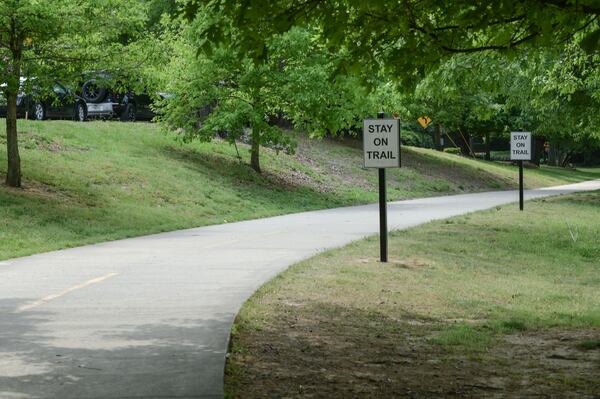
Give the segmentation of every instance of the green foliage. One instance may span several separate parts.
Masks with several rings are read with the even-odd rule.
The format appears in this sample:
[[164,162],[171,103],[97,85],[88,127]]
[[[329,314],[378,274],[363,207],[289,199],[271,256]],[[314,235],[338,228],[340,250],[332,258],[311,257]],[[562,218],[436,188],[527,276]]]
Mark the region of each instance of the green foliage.
[[123,50],[123,46],[139,37],[145,16],[146,8],[145,2],[134,0],[103,0],[85,1],[49,0],[7,0],[0,2],[0,81],[8,83],[10,89],[18,88],[18,79],[20,73],[28,77],[35,77],[37,86],[42,87],[56,79],[70,80],[75,79],[82,70],[89,68],[105,67]]
[[401,133],[401,140],[403,145],[407,145],[416,147],[427,148],[433,148],[433,142],[430,135],[424,132],[417,132],[410,130],[403,129]]
[[590,339],[592,340],[588,340],[584,341],[577,345],[580,349],[585,350],[591,350],[600,349],[600,339]]
[[493,53],[458,54],[450,58],[419,81],[413,94],[404,96],[404,103],[410,119],[415,119],[422,115],[427,115],[447,130],[481,137],[485,134],[503,136],[507,131],[528,130],[552,142],[552,147],[559,148],[564,152],[587,151],[600,147],[600,115],[594,111],[600,104],[596,98],[599,86],[596,55],[585,53],[577,43],[570,42],[566,45],[542,50],[524,49],[515,54],[519,57],[506,57]]
[[497,65],[501,62],[501,58],[490,54],[461,54],[453,56],[429,73],[417,83],[414,92],[409,95],[405,95],[405,105],[412,120],[424,115],[429,116],[434,124],[438,124],[451,131],[480,136],[492,132],[501,132],[504,128],[502,114],[503,107],[502,99],[499,93],[506,75],[498,71]]
[[434,0],[410,0],[399,3],[393,0],[382,0],[363,2],[352,0],[318,2],[279,0],[271,1],[251,0],[240,3],[236,1],[187,0],[185,12],[189,19],[197,13],[224,14],[226,19],[215,18],[200,32],[210,42],[228,42],[233,36],[229,21],[235,21],[235,28],[239,30],[237,51],[256,60],[264,58],[267,54],[265,43],[268,38],[286,31],[295,25],[319,27],[328,46],[332,48],[347,48],[352,55],[345,64],[345,71],[365,70],[379,70],[382,66],[407,86],[413,86],[417,78],[444,58],[459,53],[470,53],[487,50],[494,50],[510,53],[515,47],[528,43],[545,46],[566,41],[581,30],[588,47],[597,48],[598,42],[596,15],[600,10],[594,1],[539,2],[534,0],[491,2],[484,0],[461,0],[441,2]]
[[447,153],[455,155],[461,155],[462,152],[460,148],[458,147],[447,147],[442,150],[446,153]]
[[[531,130],[570,150],[588,149],[597,145],[599,119],[594,111],[599,76],[596,70],[600,31],[597,15],[600,9],[593,1],[538,2],[534,0],[491,2],[482,0],[472,1],[402,1],[382,0],[363,2],[348,0],[332,2],[269,1],[251,0],[241,3],[233,1],[186,0],[185,14],[190,18],[205,12],[214,17],[197,32],[203,39],[202,48],[211,48],[220,43],[230,44],[237,54],[258,62],[269,57],[270,48],[265,44],[274,36],[287,31],[294,26],[308,26],[319,31],[321,41],[329,48],[342,49],[347,56],[336,67],[336,74],[360,76],[364,83],[373,88],[379,107],[412,120],[427,114],[437,124],[451,131],[480,136],[520,129]],[[410,94],[400,95],[399,90],[410,89]]]
[[198,38],[209,18],[199,17],[188,24],[182,23],[182,33],[174,39],[174,54],[164,79],[167,84],[166,89],[175,96],[162,103],[160,119],[168,129],[179,129],[183,141],[198,139],[209,142],[218,132],[227,132],[227,139],[233,144],[247,134],[254,145],[251,150],[254,155],[252,165],[258,172],[258,147],[265,146],[293,150],[293,144],[280,128],[269,122],[274,118],[284,117],[292,122],[295,127],[305,130],[312,136],[321,137],[328,133],[335,135],[358,124],[365,105],[363,99],[368,96],[351,78],[341,77],[334,78],[335,62],[333,56],[319,43],[317,34],[309,30],[293,29],[283,35],[275,36],[265,43],[269,56],[257,63],[246,57],[239,58],[233,49],[224,45],[211,47],[209,53],[198,52],[198,48],[202,48],[204,41]]

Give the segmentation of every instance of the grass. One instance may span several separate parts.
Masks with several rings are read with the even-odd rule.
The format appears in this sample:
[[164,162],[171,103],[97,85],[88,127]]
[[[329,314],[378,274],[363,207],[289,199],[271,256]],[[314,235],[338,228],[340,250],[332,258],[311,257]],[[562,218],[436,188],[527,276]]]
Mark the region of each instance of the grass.
[[588,350],[600,349],[600,339],[593,339],[591,340],[587,340],[582,342],[577,346],[581,349]]
[[[176,141],[176,133],[165,134],[152,124],[127,124],[115,122],[91,122],[82,124],[66,121],[19,121],[24,188],[18,191],[0,185],[0,259],[4,259],[68,247],[159,232],[316,209],[373,202],[377,201],[377,172],[362,169],[360,144],[355,140],[308,140],[305,136],[292,133],[299,144],[297,155],[277,154],[270,149],[262,152],[263,175],[258,175],[248,167],[248,147],[240,145],[243,162],[237,160],[235,148],[221,141],[183,144]],[[516,187],[516,167],[472,160],[428,150],[406,147],[403,152],[403,169],[388,171],[388,194],[390,200]],[[528,170],[526,180],[529,187],[548,186],[600,177],[600,170],[564,170],[544,168],[537,170]],[[0,180],[6,172],[4,123],[0,123]]]
[[[512,205],[435,222],[409,230],[392,232],[390,239],[390,263],[378,263],[378,239],[374,237],[318,256],[294,266],[265,285],[244,305],[236,320],[226,381],[229,396],[250,398],[268,394],[272,396],[298,396],[331,388],[330,397],[414,396],[455,395],[480,396],[489,390],[513,397],[566,394],[584,397],[600,395],[597,370],[600,329],[600,191],[532,201],[522,214]],[[441,391],[429,392],[430,386],[437,386]],[[271,374],[264,370],[279,370]]]

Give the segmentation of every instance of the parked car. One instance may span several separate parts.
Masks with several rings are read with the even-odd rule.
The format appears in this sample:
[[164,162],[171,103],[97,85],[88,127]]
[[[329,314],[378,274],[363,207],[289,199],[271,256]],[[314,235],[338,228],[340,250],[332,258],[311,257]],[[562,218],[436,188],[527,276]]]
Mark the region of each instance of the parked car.
[[40,120],[51,118],[67,118],[82,122],[87,119],[88,111],[87,104],[83,98],[68,88],[64,86],[59,82],[55,82],[52,87],[53,96],[49,96],[41,98],[37,98],[37,96],[29,95],[26,98],[29,104],[31,119]]
[[[17,97],[17,118],[24,118],[27,111],[28,111],[25,106],[25,102],[23,100],[25,95],[21,93]],[[3,92],[0,91],[0,118],[6,117],[7,113],[7,100]]]
[[[66,118],[84,122],[87,118],[87,106],[84,99],[57,81],[51,87],[53,95],[46,95],[42,96],[39,89],[34,88],[31,93],[20,92],[17,98],[17,117],[38,120],[43,120],[51,118],[61,119]],[[3,94],[0,94],[0,116],[6,116],[6,100]],[[21,80],[23,85],[24,79]]]
[[[17,117],[24,118],[29,109],[27,109],[28,103],[24,99],[26,98],[26,94],[21,90],[17,96]],[[6,117],[7,113],[7,100],[5,96],[4,89],[7,85],[4,83],[0,85],[0,117]],[[25,82],[25,78],[21,78],[20,82],[22,88]]]
[[[106,83],[109,79],[109,75],[105,73],[101,73],[98,78],[88,79],[82,86],[82,97],[87,102],[89,118],[116,118],[124,121],[151,120],[155,115],[150,106],[153,102],[151,97],[145,93],[138,94],[126,89],[121,90],[112,88]],[[164,98],[167,96],[163,93],[158,95]]]

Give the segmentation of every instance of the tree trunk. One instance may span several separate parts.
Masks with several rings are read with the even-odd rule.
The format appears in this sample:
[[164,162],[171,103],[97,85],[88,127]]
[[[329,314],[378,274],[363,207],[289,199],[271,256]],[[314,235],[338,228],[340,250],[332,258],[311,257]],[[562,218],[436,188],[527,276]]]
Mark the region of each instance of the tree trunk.
[[435,125],[434,138],[434,148],[439,151],[442,151],[441,138],[441,127],[439,123],[436,123]]
[[[13,90],[7,90],[7,104],[6,126],[7,144],[7,150],[8,166],[6,180],[6,185],[13,187],[21,187],[21,176],[20,159],[18,146],[17,127],[17,107],[16,103],[17,97],[17,93]],[[10,94],[8,91],[14,91]]]
[[549,152],[548,165],[555,166],[559,166],[559,162],[560,154],[559,146],[557,142],[551,142]]
[[536,164],[534,165],[540,166],[541,160],[543,156],[544,150],[544,144],[545,140],[543,138],[539,137],[533,136],[532,148],[532,152],[531,163]]
[[485,160],[491,161],[491,151],[490,134],[491,133],[487,132],[485,134]]
[[258,127],[254,126],[252,127],[251,146],[251,166],[257,173],[261,173],[259,154],[260,146],[260,131]]
[[592,166],[593,164],[594,157],[593,156],[593,152],[588,145],[583,151],[583,165],[586,166]]
[[21,171],[17,132],[17,98],[20,87],[21,63],[22,59],[23,39],[22,35],[18,34],[17,24],[17,20],[13,18],[9,32],[9,48],[11,56],[8,66],[9,73],[5,92],[7,103],[6,128],[7,144],[7,158],[8,162],[7,169],[6,184],[11,187],[21,187]]
[[464,146],[460,147],[462,148],[462,154],[466,156],[473,157],[476,155],[473,153],[472,148],[470,144],[471,137],[469,133],[464,133],[464,135],[460,129],[459,128],[459,133],[461,138],[464,145]]

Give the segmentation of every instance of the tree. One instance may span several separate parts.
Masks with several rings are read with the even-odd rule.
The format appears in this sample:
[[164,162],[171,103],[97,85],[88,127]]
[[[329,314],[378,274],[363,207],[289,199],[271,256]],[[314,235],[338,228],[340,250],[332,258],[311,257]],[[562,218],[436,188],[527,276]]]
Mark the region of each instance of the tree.
[[[504,98],[502,89],[508,77],[508,73],[498,65],[503,65],[503,59],[492,54],[475,53],[471,54],[457,54],[443,62],[437,69],[429,73],[417,83],[414,91],[404,95],[404,102],[413,120],[425,114],[432,119],[436,130],[436,147],[439,148],[440,134],[442,129],[458,133],[460,140],[454,142],[463,149],[463,154],[472,155],[471,137],[481,137],[489,144],[492,133],[500,133],[505,129],[504,112]],[[485,156],[489,158],[489,145]]]
[[586,162],[590,162],[590,155],[593,150],[600,148],[600,115],[596,112],[600,105],[600,72],[599,68],[600,56],[597,52],[589,53],[583,50],[581,46],[573,40],[558,48],[545,50],[536,55],[522,73],[524,77],[519,84],[513,86],[516,94],[512,101],[519,108],[530,114],[529,120],[533,120],[532,130],[544,135],[551,143],[551,163],[558,165],[565,165],[574,152],[584,152]]
[[[500,1],[470,0],[441,1],[435,0],[385,0],[363,1],[274,0],[266,2],[261,0],[234,1],[188,0],[184,9],[189,18],[201,10],[215,16],[225,13],[225,18],[236,22],[235,27],[240,30],[240,52],[259,60],[266,52],[265,40],[275,34],[284,32],[296,25],[319,26],[328,45],[333,48],[346,47],[352,55],[348,60],[348,70],[365,66],[382,65],[406,85],[410,86],[427,70],[438,65],[440,61],[458,53],[473,53],[487,50],[508,51],[528,43],[549,46],[566,41],[578,33],[586,48],[597,49],[600,36],[600,25],[598,21],[600,5],[594,0],[504,0]],[[232,37],[227,24],[215,17],[202,31],[207,43],[228,41]]]
[[[6,180],[6,184],[13,187],[21,187],[21,165],[18,146],[16,108],[21,76],[25,75],[35,80],[35,85],[41,88],[48,82],[60,77],[69,76],[73,79],[85,66],[97,65],[111,56],[118,49],[119,41],[126,42],[136,35],[146,4],[136,0],[3,0],[0,4],[0,82],[4,83],[3,89],[7,102],[7,111],[6,124],[8,166]],[[32,85],[31,79],[27,85]]]
[[305,129],[315,136],[322,136],[327,133],[334,134],[359,122],[365,94],[350,78],[331,78],[336,66],[335,59],[321,46],[315,33],[304,29],[293,29],[285,34],[275,36],[268,41],[269,56],[257,63],[246,57],[240,57],[230,46],[217,46],[204,53],[198,53],[198,31],[202,29],[207,20],[200,16],[184,28],[182,33],[176,40],[174,56],[164,80],[167,85],[166,89],[174,94],[160,110],[160,119],[167,128],[179,130],[185,140],[198,139],[210,142],[218,132],[226,132],[226,138],[233,145],[249,131],[251,166],[255,171],[260,172],[260,146],[292,149],[293,145],[290,139],[279,127],[271,123],[272,118],[283,115],[297,127]]
[[[456,106],[477,106],[485,118],[463,118],[475,129],[496,129],[505,117],[514,118],[506,126],[531,126],[530,130],[544,131],[544,135],[560,138],[556,126],[580,143],[588,143],[597,124],[594,112],[579,113],[586,107],[594,105],[592,79],[599,74],[590,72],[597,64],[594,60],[587,69],[588,77],[580,79],[590,90],[580,88],[574,92],[560,82],[553,89],[549,84],[558,71],[550,73],[550,66],[541,72],[535,64],[540,58],[539,49],[548,58],[567,65],[572,62],[565,59],[565,43],[575,44],[588,57],[596,57],[600,42],[600,5],[594,0],[504,0],[491,2],[486,0],[459,0],[442,2],[434,0],[386,0],[362,1],[277,0],[271,1],[249,0],[240,3],[233,0],[186,0],[184,13],[191,19],[197,12],[224,16],[214,18],[199,32],[202,38],[198,47],[205,48],[217,43],[230,43],[242,54],[258,62],[268,56],[269,48],[265,44],[272,36],[288,30],[294,26],[308,26],[319,29],[327,48],[344,49],[349,55],[340,66],[340,72],[361,75],[367,82],[373,72],[390,79],[404,90],[418,88],[422,79],[461,55],[488,54],[503,54],[502,60],[493,56],[488,59],[500,69],[506,65],[515,75],[515,80],[507,75],[500,76],[509,89],[493,90],[487,93],[480,88],[475,91],[479,98]],[[428,106],[448,115],[442,104],[448,105],[448,99],[430,97]],[[223,21],[235,21],[236,35],[232,34],[231,25]],[[530,104],[512,99],[516,93],[520,99],[531,99]],[[578,130],[565,129],[566,121]],[[536,81],[538,92],[531,91]],[[569,120],[579,114],[578,121]],[[515,61],[517,55],[525,59]],[[548,121],[556,122],[552,127]]]
[[599,145],[600,117],[595,111],[600,105],[600,71],[597,67],[599,59],[596,53],[588,53],[573,41],[562,45],[540,49],[525,48],[520,50],[517,57],[504,57],[494,53],[457,54],[441,64],[437,70],[431,72],[417,84],[415,92],[405,96],[405,104],[412,111],[426,114],[452,130],[461,130],[467,134],[479,135],[514,130],[527,130],[536,133],[538,146],[534,159],[541,154],[543,139],[551,140],[553,152],[561,158],[557,163],[564,164],[571,152],[583,152],[588,154]]

